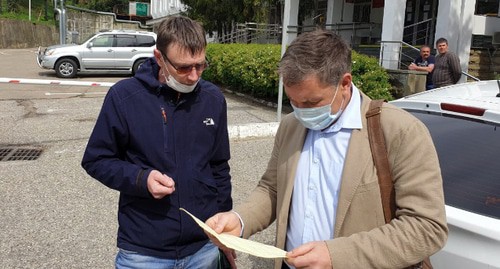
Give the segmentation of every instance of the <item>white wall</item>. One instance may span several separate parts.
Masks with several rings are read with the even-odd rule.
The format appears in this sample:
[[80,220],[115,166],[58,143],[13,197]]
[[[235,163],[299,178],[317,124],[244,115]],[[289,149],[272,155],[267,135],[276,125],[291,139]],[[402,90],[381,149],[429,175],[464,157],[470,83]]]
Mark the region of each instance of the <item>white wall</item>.
[[[399,0],[385,0],[384,19],[382,27],[382,32],[381,41],[401,41],[403,36],[404,21],[404,17],[406,5],[406,0],[403,1]],[[399,67],[401,43],[384,43],[381,47],[381,53],[380,60],[383,67],[389,69],[398,69]]]
[[486,35],[491,36],[495,32],[500,32],[500,18],[498,17],[490,17],[475,15],[473,19],[473,24],[472,33],[475,35]]
[[179,1],[181,0],[151,0],[151,14],[154,20],[155,19],[165,17],[169,15],[174,15],[186,10],[185,6]]

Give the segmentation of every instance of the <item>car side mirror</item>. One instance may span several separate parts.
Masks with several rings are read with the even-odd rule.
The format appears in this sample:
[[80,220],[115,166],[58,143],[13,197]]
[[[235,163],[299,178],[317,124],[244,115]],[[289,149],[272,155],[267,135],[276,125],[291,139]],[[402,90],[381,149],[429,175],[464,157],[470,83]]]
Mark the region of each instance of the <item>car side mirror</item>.
[[86,47],[89,48],[93,47],[93,42],[89,42],[89,44],[88,42]]

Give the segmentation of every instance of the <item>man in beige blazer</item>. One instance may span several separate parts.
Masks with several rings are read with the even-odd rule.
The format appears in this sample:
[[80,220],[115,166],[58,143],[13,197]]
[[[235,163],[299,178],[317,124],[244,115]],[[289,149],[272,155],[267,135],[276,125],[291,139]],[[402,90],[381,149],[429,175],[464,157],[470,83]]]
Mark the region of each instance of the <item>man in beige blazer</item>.
[[266,228],[276,220],[276,246],[288,251],[286,261],[276,260],[275,268],[403,268],[417,263],[442,248],[447,238],[447,231],[441,175],[437,155],[429,132],[421,122],[408,113],[389,104],[384,104],[381,113],[381,123],[387,146],[396,195],[396,218],[385,224],[376,170],[370,149],[365,115],[371,100],[352,84],[350,48],[340,37],[329,31],[317,30],[299,35],[288,48],[281,61],[279,70],[284,82],[286,93],[295,112],[283,119],[277,132],[271,157],[267,169],[257,186],[244,203],[239,205],[231,212],[220,213],[208,219],[206,223],[217,231],[247,237]]

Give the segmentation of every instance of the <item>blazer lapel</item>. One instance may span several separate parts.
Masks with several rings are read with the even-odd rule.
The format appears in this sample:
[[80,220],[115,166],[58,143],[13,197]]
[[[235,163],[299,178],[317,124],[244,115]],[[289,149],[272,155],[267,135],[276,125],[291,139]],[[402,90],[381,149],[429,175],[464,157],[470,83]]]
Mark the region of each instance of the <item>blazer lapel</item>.
[[361,110],[362,123],[363,127],[362,129],[353,130],[350,140],[343,171],[341,185],[339,194],[337,210],[335,222],[334,233],[335,237],[339,236],[343,223],[354,195],[358,187],[361,183],[362,177],[370,162],[371,158],[371,154],[366,126],[366,119],[365,115],[367,110],[370,99],[361,92],[362,99]]
[[307,129],[301,125],[298,121],[294,120],[287,126],[289,130],[281,142],[282,146],[282,150],[280,154],[285,162],[284,171],[279,168],[277,187],[277,213],[278,211],[277,220],[277,247],[284,248],[285,244],[289,213],[297,166],[307,133]]

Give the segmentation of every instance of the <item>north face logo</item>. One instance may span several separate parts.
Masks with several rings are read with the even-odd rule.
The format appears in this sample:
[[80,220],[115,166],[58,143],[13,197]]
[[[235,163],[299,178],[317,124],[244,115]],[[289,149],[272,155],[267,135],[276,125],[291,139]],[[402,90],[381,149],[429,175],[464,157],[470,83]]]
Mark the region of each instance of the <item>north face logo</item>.
[[206,124],[206,126],[210,126],[214,125],[214,120],[211,118],[207,118],[202,122]]

